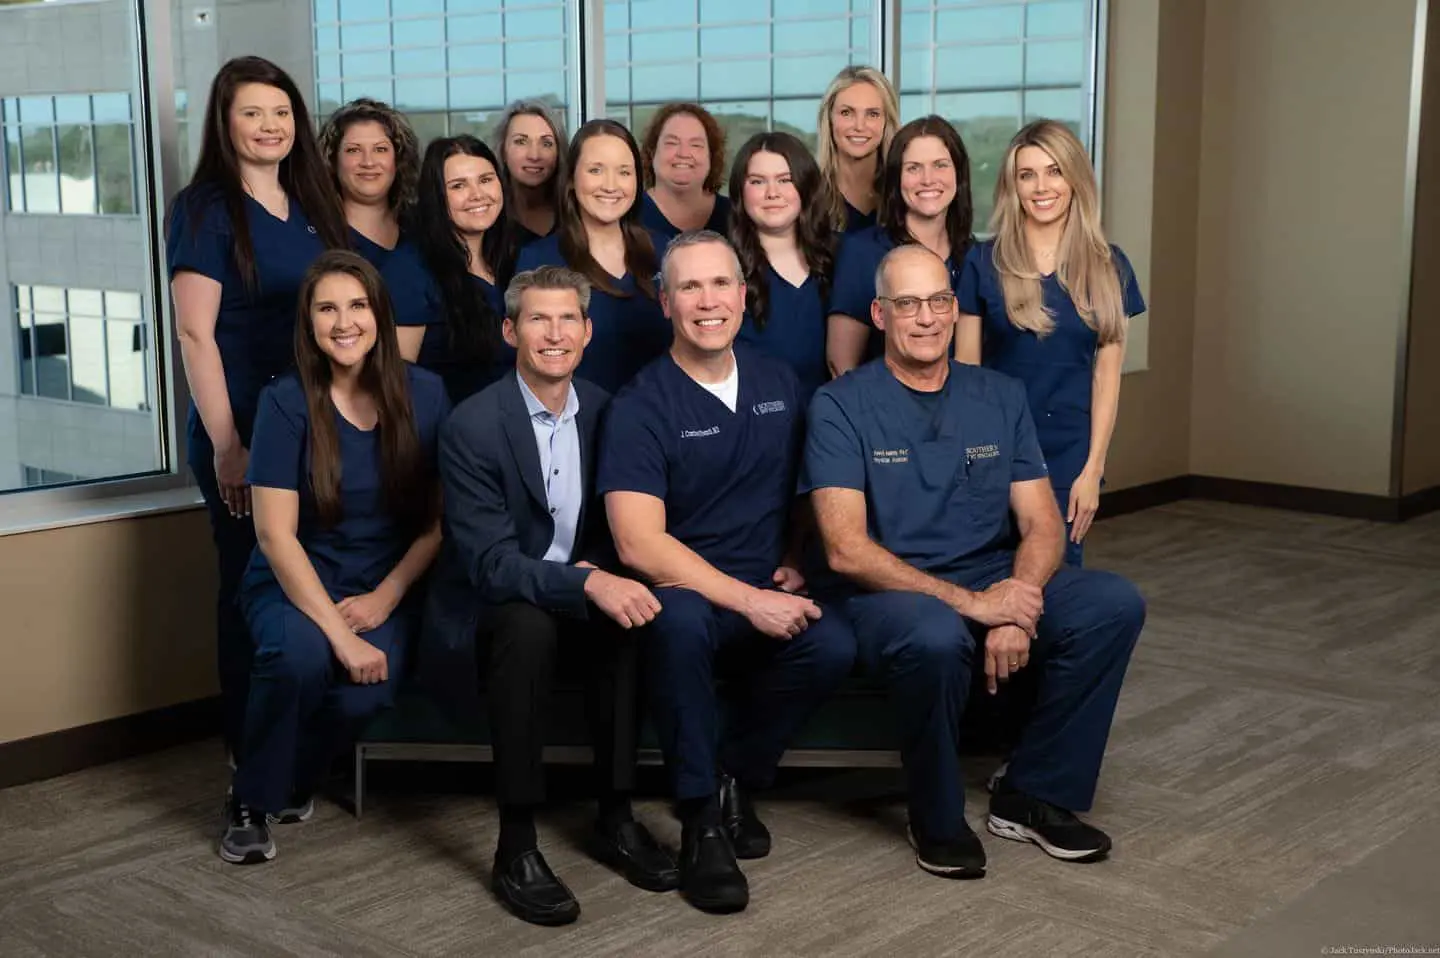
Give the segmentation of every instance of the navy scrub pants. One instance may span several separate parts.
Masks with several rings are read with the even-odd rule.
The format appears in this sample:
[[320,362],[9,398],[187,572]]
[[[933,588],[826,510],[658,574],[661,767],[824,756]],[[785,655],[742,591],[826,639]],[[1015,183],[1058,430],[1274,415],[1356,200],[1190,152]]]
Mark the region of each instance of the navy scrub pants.
[[[847,621],[832,607],[804,631],[789,640],[772,639],[757,632],[741,614],[716,607],[695,591],[677,588],[654,589],[663,609],[647,628],[644,653],[651,714],[678,801],[717,794],[719,768],[747,787],[764,788],[772,784],[779,761],[798,728],[852,670],[856,643]],[[715,679],[723,679],[729,704],[723,737]]]
[[[1044,610],[1026,671],[1037,670],[1035,705],[1009,761],[1007,781],[1021,792],[1074,812],[1090,809],[1122,681],[1145,618],[1145,603],[1133,585],[1115,574],[1061,567],[1044,589]],[[902,756],[907,778],[910,821],[921,834],[933,839],[955,838],[960,832],[965,798],[957,748],[960,723],[975,673],[983,674],[986,627],[964,619],[939,599],[911,592],[880,592],[852,596],[841,605],[853,624],[863,668],[886,681],[902,739]],[[1010,575],[1011,555],[1005,553],[1001,562],[959,584],[979,590]]]
[[361,636],[386,654],[389,680],[371,685],[354,684],[334,656],[328,640],[318,626],[275,588],[249,601],[245,609],[255,647],[242,749],[237,755],[234,791],[237,800],[259,811],[274,812],[290,806],[295,796],[313,794],[334,758],[349,745],[373,714],[391,705],[405,667],[405,654],[414,624],[401,608],[379,627]]
[[217,660],[222,713],[222,732],[227,750],[234,756],[239,754],[243,734],[253,648],[248,628],[238,602],[239,587],[257,541],[252,517],[232,517],[220,495],[214,469],[214,448],[199,419],[198,414],[192,406],[187,423],[187,460],[204,499],[217,552],[219,579],[216,607]]

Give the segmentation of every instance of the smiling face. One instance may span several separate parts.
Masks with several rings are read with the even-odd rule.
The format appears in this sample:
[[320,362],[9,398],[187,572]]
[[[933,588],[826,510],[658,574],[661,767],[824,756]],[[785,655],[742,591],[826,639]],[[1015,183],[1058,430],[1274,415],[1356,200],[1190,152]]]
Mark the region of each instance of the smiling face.
[[337,370],[352,370],[361,365],[376,345],[376,320],[365,288],[359,280],[349,274],[336,272],[323,276],[316,285],[310,307],[311,328],[316,344]]
[[449,214],[453,225],[462,236],[481,235],[493,226],[503,211],[503,197],[498,173],[489,161],[481,157],[459,154],[446,158],[444,166],[444,185]]
[[558,160],[558,140],[553,129],[547,120],[534,114],[520,113],[510,119],[503,148],[503,161],[514,183],[529,188],[537,188],[545,185],[555,173]]
[[572,289],[528,288],[521,295],[518,319],[505,318],[502,325],[502,334],[506,342],[517,350],[516,365],[521,375],[531,382],[561,382],[570,379],[581,360],[585,346],[590,342],[592,331],[591,322],[581,309],[578,293]]
[[674,249],[667,257],[664,290],[661,295],[661,304],[674,329],[677,347],[693,355],[712,355],[729,349],[739,332],[744,309],[745,285],[738,274],[737,260],[729,245],[718,242],[706,242]]
[[633,155],[627,143],[616,135],[600,134],[588,138],[582,145],[571,185],[583,219],[596,226],[609,226],[619,221],[630,209],[636,198],[638,173]]
[[688,112],[679,112],[670,117],[661,129],[654,159],[654,173],[657,184],[679,191],[704,182],[710,171],[709,143],[704,125],[698,118]]
[[886,124],[884,101],[881,93],[871,82],[854,82],[837,95],[831,110],[832,138],[839,152],[855,160],[862,160],[872,155],[881,145]]
[[747,168],[742,197],[744,211],[761,232],[779,235],[792,231],[801,212],[801,197],[794,181],[788,161],[779,154],[761,150],[752,155]]
[[386,203],[396,175],[395,146],[383,126],[374,120],[362,120],[351,124],[346,128],[339,146],[336,165],[343,200],[368,204]]
[[237,88],[229,113],[229,129],[231,141],[237,157],[241,162],[259,166],[278,164],[287,157],[293,145],[294,135],[294,121],[290,99],[283,90],[267,84],[245,83]]
[[1041,226],[1064,220],[1068,214],[1072,196],[1072,189],[1055,160],[1044,150],[1036,146],[1028,146],[1017,151],[1015,159],[1015,173],[1017,193],[1025,216]]
[[[941,260],[922,246],[899,247],[888,258],[884,280],[872,305],[872,320],[884,333],[887,359],[913,368],[930,366],[948,361],[952,331],[958,315],[948,271]],[[901,316],[895,305],[895,300],[920,300],[913,315]],[[949,298],[949,307],[938,313],[929,305],[931,297]]]
[[942,140],[933,136],[919,136],[905,147],[901,162],[900,190],[902,199],[908,211],[913,215],[928,219],[945,215],[956,194],[956,171],[950,154]]

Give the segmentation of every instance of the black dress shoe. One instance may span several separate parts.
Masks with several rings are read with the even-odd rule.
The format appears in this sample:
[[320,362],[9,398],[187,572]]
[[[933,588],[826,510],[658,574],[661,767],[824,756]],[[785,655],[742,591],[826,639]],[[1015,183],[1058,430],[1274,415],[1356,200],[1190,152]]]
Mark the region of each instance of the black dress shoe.
[[733,776],[722,773],[719,794],[722,822],[731,840],[735,855],[740,859],[756,859],[766,857],[771,849],[771,836],[767,828],[759,819],[749,794],[741,788]]
[[597,823],[593,835],[592,843],[595,857],[620,873],[634,886],[650,891],[665,893],[680,887],[680,873],[673,860],[640,822],[627,821],[612,827]]
[[680,886],[682,894],[697,909],[713,913],[732,913],[744,910],[748,904],[748,881],[740,869],[725,829],[717,825],[683,829],[680,869]]
[[574,922],[580,914],[580,906],[570,891],[551,870],[538,849],[532,849],[503,864],[497,855],[492,875],[492,888],[498,899],[519,918],[538,925],[557,926]]

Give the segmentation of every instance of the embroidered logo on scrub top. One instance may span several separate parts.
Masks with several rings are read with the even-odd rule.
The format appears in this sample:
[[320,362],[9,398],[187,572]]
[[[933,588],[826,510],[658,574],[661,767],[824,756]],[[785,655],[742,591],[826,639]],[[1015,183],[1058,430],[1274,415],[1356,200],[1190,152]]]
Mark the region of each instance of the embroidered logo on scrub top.
[[908,462],[910,450],[905,448],[897,449],[872,449],[872,462],[879,464],[902,464]]
[[755,416],[761,416],[773,413],[784,412],[787,408],[785,401],[781,400],[758,403],[752,406],[752,411]]
[[715,425],[705,429],[695,430],[681,430],[680,439],[711,437],[720,434],[720,425]]
[[998,458],[1000,454],[999,446],[995,444],[988,444],[974,447],[966,447],[965,453],[968,461],[973,461],[985,459]]

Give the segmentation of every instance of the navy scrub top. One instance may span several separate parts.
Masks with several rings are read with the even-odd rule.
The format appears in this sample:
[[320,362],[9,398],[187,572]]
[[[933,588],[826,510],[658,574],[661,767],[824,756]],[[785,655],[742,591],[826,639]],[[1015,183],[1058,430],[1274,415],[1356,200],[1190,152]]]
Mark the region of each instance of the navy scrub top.
[[354,250],[378,270],[383,270],[386,262],[396,249],[405,244],[406,240],[403,232],[394,249],[388,249],[370,239],[351,226],[348,231],[351,244]]
[[878,206],[868,214],[862,213],[848,202],[842,200],[845,206],[846,218],[845,235],[860,232],[876,224],[878,210]]
[[[966,256],[957,292],[960,312],[982,317],[982,365],[1019,379],[1024,384],[1040,440],[1057,491],[1067,490],[1083,469],[1089,455],[1094,364],[1099,338],[1081,317],[1053,272],[1042,281],[1043,303],[1056,322],[1053,331],[1042,339],[1032,332],[1016,328],[1008,318],[999,278],[993,264],[993,240],[975,245]],[[1124,311],[1128,317],[1143,313],[1147,308],[1126,254],[1112,244],[1111,251],[1120,276]]]
[[221,285],[221,296],[214,334],[221,357],[232,414],[242,443],[249,446],[260,390],[269,380],[290,368],[294,361],[293,346],[300,288],[308,267],[325,249],[325,245],[292,196],[287,220],[280,220],[247,194],[243,200],[255,263],[255,289],[249,289],[234,259],[234,229],[221,191],[213,185],[203,184],[186,187],[175,200],[167,237],[167,256],[171,278],[185,270],[209,277]]
[[[845,236],[839,250],[827,314],[844,314],[870,327],[870,337],[865,359],[875,358],[883,354],[883,332],[873,327],[871,319],[871,305],[876,293],[874,279],[876,270],[886,254],[897,246],[884,227],[872,226]],[[951,256],[944,261],[950,275],[952,288],[957,288],[960,272]]]
[[[425,326],[417,364],[440,375],[445,382],[452,403],[456,404],[503,377],[515,365],[515,350],[497,335],[493,345],[493,358],[488,368],[455,360],[451,355],[450,334],[440,286],[424,262],[418,247],[413,242],[401,241],[381,270],[394,304],[396,326]],[[482,295],[495,314],[497,332],[504,317],[503,290],[473,274],[469,280],[479,287]]]
[[[300,492],[297,536],[332,601],[372,591],[396,566],[418,534],[399,525],[386,510],[382,480],[379,428],[363,432],[334,411],[340,450],[342,519],[329,529],[321,524],[309,484],[308,410],[298,374],[291,373],[272,382],[262,394],[247,478],[252,485]],[[438,433],[451,408],[441,379],[434,374],[407,364],[407,381],[422,453],[433,474],[436,461]],[[241,584],[241,595],[248,598],[279,584],[262,549],[255,548]]]
[[1048,474],[1021,384],[996,372],[950,360],[949,376],[938,401],[926,401],[900,383],[881,360],[872,361],[819,389],[810,407],[800,491],[803,495],[819,488],[849,488],[865,493],[869,537],[905,561],[930,574],[961,577],[984,568],[991,557],[1011,544],[1010,483],[1042,478]]
[[[632,379],[641,368],[667,351],[672,339],[672,327],[658,303],[638,291],[633,274],[611,280],[627,296],[616,296],[597,288],[592,289],[589,312],[593,329],[592,338],[575,373],[577,377],[585,379],[613,394]],[[561,254],[558,234],[553,234],[525,247],[519,255],[515,273],[547,265],[568,266]],[[658,264],[669,242],[664,236],[651,232]]]
[[788,364],[796,374],[800,382],[802,402],[807,402],[816,389],[830,379],[826,356],[826,305],[821,301],[819,276],[812,271],[801,286],[797,287],[766,265],[768,304],[763,326],[756,324],[750,313],[746,311],[738,339]]
[[[682,232],[666,218],[648,191],[641,195],[641,222],[648,229],[665,237],[666,241],[672,240]],[[726,196],[715,194],[712,212],[703,228],[728,237],[731,207],[731,202]]]
[[773,574],[783,558],[803,424],[799,384],[789,366],[741,343],[734,346],[739,378],[736,409],[733,413],[720,399],[690,378],[668,354],[649,364],[611,403],[599,461],[597,492],[628,491],[650,494],[665,502],[667,531],[721,572],[757,587],[770,588]]

